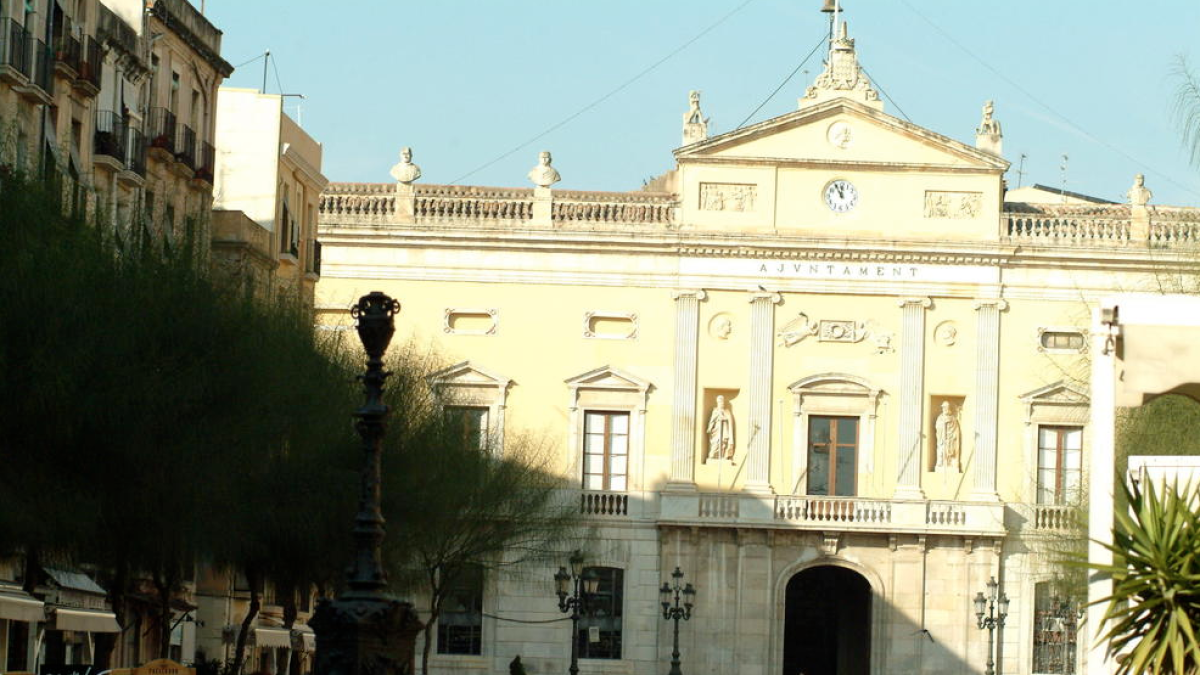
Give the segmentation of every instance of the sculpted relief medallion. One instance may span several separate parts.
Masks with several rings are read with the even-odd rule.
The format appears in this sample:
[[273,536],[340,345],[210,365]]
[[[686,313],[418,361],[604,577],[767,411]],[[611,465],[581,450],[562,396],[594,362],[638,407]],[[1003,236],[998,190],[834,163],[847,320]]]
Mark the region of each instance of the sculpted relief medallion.
[[977,217],[981,211],[982,205],[982,192],[965,192],[925,191],[925,208],[924,217],[930,218],[968,219]]
[[708,324],[708,331],[710,336],[715,339],[722,340],[728,340],[733,331],[733,324],[732,317],[727,313],[723,312],[715,315],[711,318]]
[[830,144],[835,147],[844,150],[848,148],[853,142],[853,134],[850,125],[845,122],[839,121],[830,125],[827,131],[827,139]]

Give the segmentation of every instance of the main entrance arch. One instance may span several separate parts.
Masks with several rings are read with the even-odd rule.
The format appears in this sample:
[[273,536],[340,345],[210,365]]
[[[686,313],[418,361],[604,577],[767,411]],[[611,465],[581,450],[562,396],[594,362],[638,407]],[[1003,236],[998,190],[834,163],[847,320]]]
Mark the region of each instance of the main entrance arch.
[[786,587],[783,638],[783,675],[869,675],[871,648],[871,586],[863,576],[847,568],[829,565],[819,565],[802,570],[790,579]]

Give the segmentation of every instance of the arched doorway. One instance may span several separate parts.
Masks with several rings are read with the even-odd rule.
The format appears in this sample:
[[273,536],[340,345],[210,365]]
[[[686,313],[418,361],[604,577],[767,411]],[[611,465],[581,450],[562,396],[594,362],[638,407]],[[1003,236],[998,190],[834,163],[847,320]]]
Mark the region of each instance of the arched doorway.
[[871,603],[871,589],[867,580],[856,572],[837,566],[823,565],[805,569],[791,578],[786,587],[785,618],[783,636],[783,675],[868,675],[870,671]]

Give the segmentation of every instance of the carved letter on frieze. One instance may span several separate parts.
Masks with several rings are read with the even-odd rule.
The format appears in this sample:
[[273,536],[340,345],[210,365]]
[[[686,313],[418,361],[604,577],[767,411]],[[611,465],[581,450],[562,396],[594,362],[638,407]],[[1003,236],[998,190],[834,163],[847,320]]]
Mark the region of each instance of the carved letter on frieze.
[[756,211],[757,193],[757,184],[700,183],[700,210],[713,211],[751,212]]
[[982,192],[964,192],[926,191],[924,217],[931,218],[968,219],[978,216],[982,207]]

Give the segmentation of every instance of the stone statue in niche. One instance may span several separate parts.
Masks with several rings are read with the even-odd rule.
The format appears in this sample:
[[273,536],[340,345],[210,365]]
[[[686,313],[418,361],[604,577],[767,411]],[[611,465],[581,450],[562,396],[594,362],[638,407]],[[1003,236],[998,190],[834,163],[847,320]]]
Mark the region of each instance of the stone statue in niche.
[[561,180],[559,172],[551,165],[552,157],[550,151],[542,151],[539,156],[539,165],[530,170],[528,177],[536,186],[546,188]]
[[960,458],[961,454],[961,429],[957,413],[948,401],[943,401],[941,405],[941,413],[935,421],[936,459],[936,468],[941,469],[946,468],[961,472]]
[[403,147],[400,154],[401,161],[391,168],[390,175],[397,181],[404,184],[410,184],[421,177],[421,171],[419,167],[412,162],[412,151],[410,147]]
[[1136,206],[1145,206],[1152,197],[1152,192],[1144,185],[1144,175],[1139,173],[1135,177],[1134,184],[1128,192],[1127,196],[1131,205]]
[[718,395],[706,428],[709,444],[707,460],[733,459],[735,446],[734,435],[734,422],[732,412],[728,409],[724,396]]

